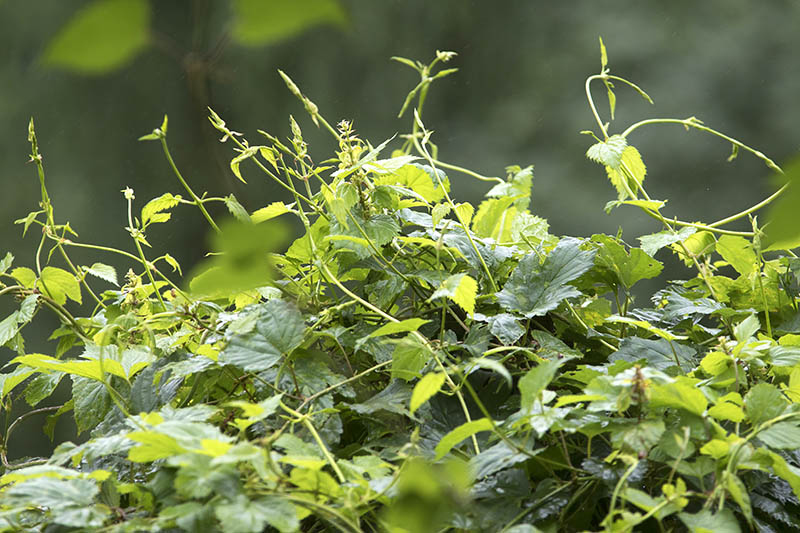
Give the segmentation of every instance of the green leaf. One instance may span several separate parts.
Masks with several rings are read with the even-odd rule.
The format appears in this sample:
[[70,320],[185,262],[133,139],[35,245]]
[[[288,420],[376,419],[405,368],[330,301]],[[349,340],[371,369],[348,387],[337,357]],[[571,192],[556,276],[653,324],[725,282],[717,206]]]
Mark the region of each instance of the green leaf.
[[593,161],[613,169],[618,169],[622,162],[623,153],[627,146],[627,140],[620,135],[613,135],[604,142],[597,143],[589,148],[586,154],[587,158]]
[[346,23],[346,13],[337,0],[306,0],[299,2],[292,0],[273,0],[266,2],[259,0],[233,0],[234,16],[233,37],[241,44],[248,46],[261,46],[271,44],[294,36],[315,26],[326,24],[342,26]]
[[43,269],[39,281],[42,291],[60,305],[64,305],[68,297],[72,300],[80,304],[81,302],[81,295],[79,282],[72,274],[60,268],[47,266]]
[[471,277],[464,273],[460,273],[448,277],[431,296],[428,301],[443,297],[450,299],[470,315],[474,314],[474,309],[478,286],[476,281]]
[[3,503],[9,507],[32,508],[44,508],[48,510],[47,521],[67,528],[100,529],[110,513],[108,507],[93,503],[99,492],[97,484],[91,479],[61,479],[44,475],[27,479],[6,489],[3,494]]
[[131,60],[148,45],[150,32],[150,6],[148,0],[94,0],[79,10],[48,44],[42,59],[44,64],[86,74],[102,74],[122,66]]
[[4,399],[8,394],[12,392],[14,388],[31,376],[35,371],[23,365],[20,365],[11,372],[0,374],[0,400]]
[[88,378],[76,376],[72,376],[72,394],[74,401],[74,417],[77,427],[79,433],[95,427],[104,419],[111,405],[112,401],[103,382]]
[[259,223],[279,216],[286,213],[290,212],[288,206],[282,202],[273,202],[265,207],[257,210],[251,213],[250,217],[253,223]]
[[452,448],[464,440],[479,432],[492,430],[493,426],[491,421],[487,418],[480,419],[467,422],[459,426],[447,433],[435,447],[436,462],[449,453]]
[[522,196],[511,197],[491,198],[483,201],[480,205],[472,221],[472,230],[480,237],[487,238],[491,238],[498,242],[507,242],[511,240],[511,233],[514,219],[518,211],[514,204],[516,200],[522,198]]
[[508,313],[502,313],[491,317],[488,320],[490,332],[494,335],[505,345],[512,345],[525,333],[525,329],[520,324],[516,316]]
[[246,371],[253,371],[258,372],[270,368],[279,362],[283,356],[287,355],[300,345],[305,335],[305,326],[302,314],[290,303],[277,299],[272,299],[261,305],[258,320],[253,331],[242,335],[234,335],[219,356],[219,363],[235,365]]
[[13,269],[9,274],[20,283],[23,287],[28,288],[32,288],[37,278],[35,272],[29,268],[25,267],[18,267]]
[[521,396],[520,403],[522,409],[527,411],[531,410],[535,401],[541,393],[553,379],[560,364],[558,361],[546,361],[540,363],[534,368],[530,370],[520,379],[518,384]]
[[451,209],[450,204],[446,203],[439,203],[434,206],[431,211],[432,221],[434,227],[438,226],[439,222],[450,213]]
[[370,333],[369,337],[376,337],[398,333],[416,331],[424,324],[431,321],[427,320],[416,318],[408,319],[397,322],[390,322],[382,326],[371,333]]
[[16,335],[19,329],[18,323],[19,311],[14,311],[13,313],[0,322],[0,346],[4,345]]
[[223,198],[225,205],[236,220],[245,223],[252,223],[252,219],[246,210],[238,201],[234,195],[231,194]]
[[708,403],[703,393],[697,388],[686,383],[677,382],[661,385],[655,385],[651,387],[649,405],[654,408],[663,407],[683,409],[691,413],[701,416],[705,413]]
[[619,350],[610,356],[609,361],[623,360],[634,363],[644,359],[648,365],[658,370],[663,371],[671,367],[679,367],[685,371],[693,366],[693,358],[696,352],[691,347],[674,342],[670,342],[664,339],[649,340],[638,337],[627,337],[621,342]]
[[441,189],[437,188],[430,175],[418,165],[412,164],[408,164],[391,173],[380,176],[375,182],[376,185],[397,185],[409,189],[419,195],[425,202],[432,203],[437,202],[443,198],[443,193]]
[[607,56],[607,52],[606,48],[602,39],[602,37],[599,37],[599,41],[601,53],[601,71],[605,70],[606,67],[608,62]]
[[742,342],[747,342],[757,333],[760,328],[760,322],[756,314],[752,314],[738,324],[734,328],[734,336],[737,341]]
[[629,253],[625,251],[624,246],[614,239],[606,235],[594,235],[591,239],[601,245],[595,257],[595,264],[610,271],[613,275],[626,288],[631,288],[634,284],[643,279],[650,279],[658,276],[661,272],[663,265],[639,248],[632,248]]
[[638,239],[641,243],[641,249],[652,258],[658,250],[671,244],[683,241],[696,232],[696,228],[688,226],[681,228],[678,232],[666,231],[640,237]]
[[757,438],[771,448],[783,450],[796,449],[800,440],[800,427],[795,422],[779,422],[757,433]]
[[754,426],[772,419],[782,414],[788,405],[787,401],[783,396],[779,389],[773,385],[766,383],[759,383],[752,387],[744,398],[744,407],[749,420]]
[[[173,208],[179,204],[182,197],[179,195],[173,195],[170,193],[166,193],[158,197],[151,200],[141,209],[141,220],[143,227],[155,222],[165,222],[170,219],[170,214],[162,212]],[[157,216],[158,213],[162,216]]]
[[750,242],[742,237],[729,235],[723,235],[717,239],[716,250],[722,257],[727,262],[741,275],[746,276],[751,274],[755,271],[757,263],[757,258]]
[[398,378],[408,381],[418,377],[420,372],[431,358],[430,349],[426,346],[422,344],[413,335],[409,335],[399,341],[393,353],[392,357],[391,374],[392,378]]
[[646,168],[643,162],[640,154],[636,148],[632,146],[626,146],[623,150],[618,167],[606,163],[606,171],[609,179],[618,191],[618,200],[624,200],[631,197],[631,193],[636,197],[639,186],[643,183],[646,173]]
[[84,267],[87,273],[104,280],[118,287],[117,275],[116,270],[111,266],[101,263],[96,262],[89,267]]
[[140,444],[130,449],[128,453],[128,460],[135,462],[150,462],[182,454],[188,451],[183,447],[172,437],[168,435],[154,431],[139,431],[137,432],[131,432],[126,435],[127,438]]
[[[394,218],[385,214],[374,215],[365,221],[360,215],[353,214],[353,219],[361,228],[372,243],[378,249],[392,241],[399,233],[400,229],[398,224]],[[359,229],[352,219],[346,228],[336,220],[331,224],[329,241],[333,236],[344,236],[349,237],[353,239],[336,239],[331,241],[336,248],[343,248],[353,251],[359,259],[363,259],[370,256],[373,252]]]
[[566,284],[589,270],[593,265],[594,251],[584,251],[580,249],[580,243],[577,239],[565,238],[549,254],[543,264],[539,263],[538,256],[532,252],[525,256],[520,262],[501,291],[495,294],[502,307],[509,311],[520,311],[527,317],[541,316],[554,309],[566,298],[577,296],[581,293],[574,287]]
[[415,386],[412,393],[409,410],[412,415],[415,411],[432,397],[439,392],[445,381],[446,375],[442,373],[430,373],[423,376]]
[[725,508],[715,514],[708,510],[702,510],[694,514],[682,513],[678,515],[691,533],[740,533],[741,531],[739,524],[734,514],[730,509]]
[[797,208],[800,203],[800,187],[798,183],[800,176],[800,159],[796,159],[784,169],[784,174],[780,177],[785,180],[787,187],[783,194],[770,205],[766,218],[766,223],[762,225],[765,235],[762,239],[762,244],[764,251],[789,250],[800,246],[800,212]]
[[0,274],[4,274],[8,269],[12,265],[14,257],[11,252],[7,252],[3,259],[0,262]]

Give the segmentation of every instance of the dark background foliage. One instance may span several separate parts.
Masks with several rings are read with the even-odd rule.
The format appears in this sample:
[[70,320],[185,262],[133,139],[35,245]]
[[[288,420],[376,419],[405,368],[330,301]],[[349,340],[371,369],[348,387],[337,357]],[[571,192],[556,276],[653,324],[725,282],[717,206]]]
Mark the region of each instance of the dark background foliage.
[[[800,4],[788,1],[750,2],[743,0],[602,3],[585,0],[563,3],[522,0],[487,2],[457,0],[361,2],[342,0],[345,23],[319,25],[264,46],[244,46],[226,37],[232,28],[233,4],[208,0],[152,1],[152,43],[122,67],[88,76],[46,65],[41,59],[53,37],[87,1],[36,2],[1,0],[0,9],[0,173],[0,238],[22,266],[39,241],[33,231],[22,242],[12,221],[35,209],[39,191],[34,167],[27,165],[26,123],[34,115],[58,220],[69,221],[85,242],[128,245],[122,188],[133,187],[140,204],[167,190],[178,192],[177,184],[156,144],[135,141],[158,125],[166,112],[170,118],[169,140],[177,163],[194,187],[219,196],[233,190],[248,209],[255,210],[285,195],[254,177],[244,190],[226,167],[230,155],[204,117],[210,105],[234,128],[255,139],[257,127],[282,137],[289,134],[287,113],[295,114],[318,157],[327,157],[333,146],[323,132],[318,133],[276,73],[278,67],[289,74],[331,122],[352,118],[359,133],[376,144],[408,128],[408,118],[395,119],[403,98],[417,81],[415,72],[388,59],[395,55],[428,61],[437,49],[459,52],[453,63],[461,72],[436,83],[426,104],[425,121],[440,149],[440,158],[490,175],[502,175],[505,164],[535,165],[533,211],[550,220],[552,234],[614,233],[623,225],[627,241],[656,229],[636,211],[622,208],[606,216],[601,209],[614,195],[601,168],[583,157],[590,140],[577,132],[596,126],[585,102],[584,78],[599,70],[598,35],[602,35],[609,50],[611,71],[639,83],[657,101],[654,108],[620,86],[616,132],[638,118],[695,115],[710,125],[763,150],[780,165],[797,152],[800,81],[795,52],[800,46]],[[729,145],[678,127],[660,126],[631,136],[649,167],[649,189],[655,198],[670,197],[668,210],[683,218],[713,220],[747,207],[773,189],[767,168],[746,154],[727,164]],[[161,251],[169,249],[187,267],[202,256],[207,228],[199,214],[185,211],[183,219],[150,236]],[[476,201],[486,187],[472,178],[451,174],[458,199]],[[608,112],[600,90],[596,94],[604,118]],[[212,65],[203,59],[215,50],[220,51]],[[47,351],[47,344],[32,342],[32,348]],[[14,355],[5,348],[0,360]]]

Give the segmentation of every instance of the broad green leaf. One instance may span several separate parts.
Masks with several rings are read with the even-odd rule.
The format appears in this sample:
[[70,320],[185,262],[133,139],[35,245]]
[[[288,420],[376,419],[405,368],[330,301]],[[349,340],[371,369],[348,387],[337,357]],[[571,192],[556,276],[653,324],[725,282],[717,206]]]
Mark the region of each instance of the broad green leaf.
[[456,204],[455,209],[456,212],[463,222],[467,227],[471,223],[474,212],[474,208],[472,204],[467,202]]
[[443,297],[450,299],[470,315],[474,314],[474,309],[477,292],[477,283],[473,278],[466,274],[460,273],[448,277],[431,296],[428,301]]
[[116,270],[111,266],[101,263],[96,262],[89,267],[84,267],[87,273],[104,280],[114,285],[118,286],[117,275]]
[[525,329],[520,324],[517,317],[507,312],[492,316],[488,320],[490,331],[495,336],[505,345],[512,345],[525,333]]
[[740,342],[747,342],[757,333],[760,328],[760,322],[756,314],[752,314],[738,324],[734,328],[734,338]]
[[560,364],[557,360],[550,360],[539,363],[535,368],[528,371],[519,381],[518,386],[521,394],[520,403],[522,409],[528,411],[532,409],[534,402],[538,399],[539,395],[553,379]]
[[608,270],[621,282],[624,287],[629,288],[642,279],[650,279],[656,277],[661,272],[663,265],[640,249],[634,248],[627,252],[622,244],[607,235],[593,235],[592,240],[600,244],[599,248],[595,257],[595,265]]
[[412,415],[415,411],[432,397],[439,392],[446,378],[445,374],[436,372],[438,373],[429,373],[423,376],[415,386],[412,393],[409,411]]
[[498,242],[509,242],[511,239],[511,232],[514,219],[518,211],[514,206],[514,202],[523,196],[512,197],[492,198],[485,200],[480,204],[476,213],[472,221],[472,229],[474,233],[480,237],[491,238]]
[[416,331],[424,324],[430,321],[418,318],[411,318],[413,319],[408,319],[397,322],[390,322],[382,326],[371,333],[370,333],[369,337],[376,337],[398,333]]
[[0,374],[0,400],[4,399],[14,388],[36,372],[25,365],[20,365],[12,371],[8,373],[4,373]]
[[392,377],[410,381],[415,378],[419,377],[420,372],[431,358],[430,348],[422,344],[413,335],[409,335],[398,342],[392,355],[391,373]]
[[651,386],[649,406],[654,408],[661,407],[676,408],[683,409],[691,413],[701,416],[705,413],[708,403],[703,393],[697,388],[685,383],[676,382],[660,385]]
[[622,162],[623,153],[627,146],[627,140],[620,135],[613,135],[604,142],[600,142],[595,144],[588,149],[586,155],[590,160],[609,167],[613,169],[618,169]]
[[105,417],[112,405],[112,401],[104,384],[98,380],[77,376],[71,376],[72,383],[73,413],[76,425],[79,433],[96,427]]
[[757,258],[750,242],[742,237],[729,235],[722,235],[717,241],[716,246],[716,250],[722,257],[727,262],[741,275],[748,276],[755,271],[757,264]]
[[119,362],[111,359],[103,361],[102,366],[100,360],[61,360],[42,354],[27,354],[13,359],[12,362],[25,365],[38,370],[52,370],[95,380],[102,381],[104,371],[120,377],[126,377],[123,369]]
[[[432,203],[438,202],[444,198],[444,192],[433,175],[433,171],[427,165],[409,164],[400,168],[393,172],[381,176],[375,180],[375,185],[397,185],[409,189],[421,197],[425,202]],[[446,188],[448,185],[447,178],[442,172],[440,176]]]
[[[4,506],[23,508],[47,508],[47,522],[57,528],[78,529],[100,529],[111,513],[107,506],[95,504],[95,500],[100,490],[95,480],[74,478],[70,479],[61,479],[45,475],[30,478],[15,484],[4,491],[3,496]],[[11,530],[22,530],[30,528],[15,528]]]
[[779,390],[773,385],[766,383],[758,383],[750,389],[744,398],[744,405],[747,416],[751,424],[756,425],[763,423],[776,417],[782,414],[788,405],[787,401]]
[[122,66],[131,60],[148,45],[150,37],[150,3],[146,0],[95,0],[87,4],[76,13],[48,44],[42,59],[44,64],[86,74],[102,74]]
[[130,449],[128,453],[128,460],[135,462],[151,462],[159,459],[163,459],[184,453],[188,451],[183,447],[171,436],[161,433],[153,431],[138,431],[129,433],[125,436],[131,440],[140,444]]
[[305,335],[305,326],[302,315],[293,304],[278,299],[271,299],[260,306],[259,317],[254,330],[246,334],[234,335],[219,356],[219,363],[235,365],[246,371],[253,371],[257,372],[269,369],[300,345]]
[[495,294],[502,307],[509,311],[520,311],[527,317],[541,316],[556,308],[560,302],[567,298],[579,295],[579,291],[567,283],[575,279],[593,266],[594,251],[584,251],[580,249],[580,243],[577,239],[565,238],[550,253],[541,265],[535,253],[531,252],[522,259],[501,291]]
[[[165,222],[170,219],[170,214],[162,212],[173,208],[178,205],[181,199],[181,195],[173,195],[170,193],[166,193],[149,201],[141,210],[141,221],[143,226],[146,226],[152,222]],[[163,215],[158,218],[157,215]]]
[[79,282],[72,274],[60,268],[47,266],[43,269],[39,280],[39,284],[42,292],[50,297],[58,304],[63,305],[66,303],[68,297],[72,300],[80,304],[81,302],[81,295]]
[[678,515],[688,529],[689,533],[741,533],[738,521],[732,511],[728,508],[724,508],[716,514],[709,510],[702,510],[694,514],[682,513]]
[[704,372],[712,376],[716,376],[721,374],[728,370],[733,362],[733,358],[728,354],[718,351],[714,351],[708,353],[701,361],[700,366]]
[[748,522],[752,525],[753,519],[752,506],[748,490],[741,478],[730,472],[725,472],[724,477],[726,484],[727,491],[739,506]]
[[691,347],[662,339],[651,340],[638,337],[626,337],[620,344],[619,350],[611,355],[609,361],[621,360],[635,363],[644,359],[648,365],[658,370],[663,371],[671,367],[677,367],[686,370],[694,366],[693,359],[696,352]]
[[720,402],[708,409],[708,415],[718,420],[728,420],[737,423],[743,421],[745,417],[743,409],[739,406],[727,401],[725,402]]
[[37,278],[35,272],[29,268],[25,267],[18,267],[13,269],[9,274],[20,283],[23,287],[32,288]]
[[678,232],[666,231],[640,237],[638,239],[641,243],[641,249],[646,253],[652,257],[659,250],[664,247],[684,240],[696,232],[696,228],[689,226],[680,229]]
[[775,474],[789,483],[795,496],[800,497],[800,468],[789,464],[782,456],[777,453],[762,447],[756,449],[751,458],[752,461],[763,466],[771,468]]
[[267,206],[253,212],[250,216],[253,223],[259,223],[279,216],[289,212],[289,206],[288,206],[282,202],[273,202]]
[[779,422],[757,433],[757,438],[771,448],[783,450],[796,450],[800,441],[800,427],[794,422],[787,422]]
[[259,0],[233,0],[234,16],[233,35],[237,42],[246,46],[264,46],[293,37],[308,29],[319,25],[328,24],[343,26],[347,20],[345,11],[337,0],[306,0],[299,2],[292,0],[273,0],[266,2]]
[[487,418],[480,419],[467,422],[457,427],[446,434],[437,445],[435,448],[436,455],[435,460],[439,460],[449,453],[452,448],[464,440],[479,432],[492,430],[493,426],[491,421]]

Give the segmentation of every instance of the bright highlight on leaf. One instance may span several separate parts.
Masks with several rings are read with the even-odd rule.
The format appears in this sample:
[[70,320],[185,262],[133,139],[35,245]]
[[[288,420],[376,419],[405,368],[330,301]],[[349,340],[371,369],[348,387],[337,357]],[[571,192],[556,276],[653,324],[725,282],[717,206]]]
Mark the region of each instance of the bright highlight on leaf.
[[453,275],[447,278],[435,292],[430,296],[429,301],[442,297],[446,297],[455,303],[470,315],[474,314],[475,301],[477,293],[477,282],[470,276],[462,273]]
[[415,411],[432,397],[439,392],[445,381],[446,376],[442,373],[430,373],[423,376],[415,386],[411,396],[409,412],[413,415]]

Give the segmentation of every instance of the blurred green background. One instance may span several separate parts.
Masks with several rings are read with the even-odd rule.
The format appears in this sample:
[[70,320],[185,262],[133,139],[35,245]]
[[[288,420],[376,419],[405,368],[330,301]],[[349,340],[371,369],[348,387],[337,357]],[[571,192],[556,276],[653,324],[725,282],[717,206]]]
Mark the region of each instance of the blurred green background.
[[[287,196],[243,166],[250,185],[240,187],[227,165],[233,154],[205,118],[210,105],[235,129],[258,144],[257,127],[282,137],[289,135],[288,114],[296,115],[317,161],[327,158],[335,147],[326,132],[317,130],[277,74],[278,67],[288,73],[332,123],[351,118],[359,134],[376,144],[410,128],[409,117],[395,119],[406,93],[419,81],[416,72],[389,59],[394,54],[428,62],[437,50],[453,50],[459,54],[450,64],[461,71],[434,84],[423,115],[443,160],[500,177],[506,164],[534,165],[533,212],[550,220],[552,233],[584,236],[599,232],[615,233],[622,225],[626,241],[659,229],[635,209],[623,207],[606,216],[603,205],[616,196],[602,168],[583,156],[592,140],[577,132],[596,127],[584,96],[584,79],[600,69],[598,35],[606,42],[612,72],[638,83],[656,100],[653,107],[620,85],[613,133],[644,117],[695,117],[763,151],[780,164],[797,153],[800,82],[800,5],[797,1],[685,0],[662,2],[532,1],[400,0],[62,0],[47,2],[0,0],[0,233],[2,253],[13,251],[16,266],[31,265],[38,236],[32,229],[23,241],[13,221],[38,208],[38,183],[34,166],[28,164],[27,123],[33,115],[58,222],[69,221],[83,241],[131,248],[121,188],[134,188],[139,206],[166,191],[182,193],[157,144],[136,142],[169,115],[169,140],[176,162],[195,189],[217,195],[233,192],[250,211]],[[628,140],[640,149],[648,169],[647,188],[653,198],[670,199],[665,212],[687,220],[715,220],[753,204],[774,189],[767,168],[745,152],[728,164],[730,145],[674,125],[640,129]],[[187,269],[203,255],[207,228],[199,212],[186,208],[147,235],[158,254],[169,250]],[[450,172],[456,199],[478,202],[487,184]],[[31,350],[53,351],[39,336],[56,325],[42,315],[38,328],[24,330]],[[98,255],[77,256],[79,264],[108,261],[123,275],[129,265]],[[594,92],[602,116],[609,117],[603,89]],[[0,347],[0,361],[13,357],[13,351]],[[4,317],[14,302],[0,301]]]

